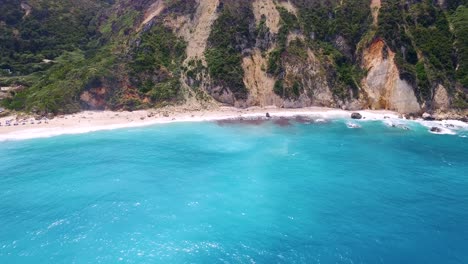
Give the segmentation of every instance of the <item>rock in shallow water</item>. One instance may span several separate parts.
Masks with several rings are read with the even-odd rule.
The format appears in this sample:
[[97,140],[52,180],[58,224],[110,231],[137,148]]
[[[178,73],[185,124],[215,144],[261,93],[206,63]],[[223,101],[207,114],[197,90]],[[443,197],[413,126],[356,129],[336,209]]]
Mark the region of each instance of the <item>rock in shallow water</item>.
[[359,113],[352,113],[351,116],[352,119],[362,119],[362,115]]
[[437,127],[432,127],[430,130],[431,132],[440,133],[442,132],[442,129]]

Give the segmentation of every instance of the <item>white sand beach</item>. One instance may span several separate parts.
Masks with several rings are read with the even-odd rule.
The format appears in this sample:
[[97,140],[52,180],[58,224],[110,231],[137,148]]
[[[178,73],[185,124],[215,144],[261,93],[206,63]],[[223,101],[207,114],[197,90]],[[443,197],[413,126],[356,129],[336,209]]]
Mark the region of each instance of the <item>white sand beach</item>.
[[[209,110],[190,110],[178,107],[168,107],[160,109],[153,109],[129,112],[121,111],[117,112],[111,111],[85,111],[78,113],[69,115],[57,116],[52,119],[35,120],[32,116],[16,115],[0,118],[0,141],[26,139],[48,137],[66,134],[77,134],[103,130],[108,130],[122,128],[147,126],[157,124],[176,122],[194,122],[220,120],[227,119],[265,117],[267,112],[273,117],[291,117],[299,115],[306,115],[319,119],[346,118],[350,118],[352,112],[357,112],[329,108],[315,107],[295,109],[285,109],[272,107],[268,108],[262,108],[256,107],[244,109],[240,109],[231,107],[221,107]],[[363,111],[357,111],[367,120],[400,119],[399,114],[395,112],[383,110],[365,110]],[[7,121],[10,125],[6,126]]]

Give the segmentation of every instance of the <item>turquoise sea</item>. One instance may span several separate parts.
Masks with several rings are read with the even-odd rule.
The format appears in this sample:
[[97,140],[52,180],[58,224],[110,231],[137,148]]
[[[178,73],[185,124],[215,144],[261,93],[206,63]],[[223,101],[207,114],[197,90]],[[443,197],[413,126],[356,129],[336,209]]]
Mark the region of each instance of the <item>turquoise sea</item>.
[[417,124],[410,125],[411,131],[386,126],[383,122],[362,122],[360,130],[347,128],[345,119],[326,123],[282,122],[278,124],[254,122],[240,124],[227,122],[177,123],[20,141],[0,142],[0,263],[325,263],[468,263],[468,140],[461,131],[456,135],[437,135],[429,133],[425,127]]

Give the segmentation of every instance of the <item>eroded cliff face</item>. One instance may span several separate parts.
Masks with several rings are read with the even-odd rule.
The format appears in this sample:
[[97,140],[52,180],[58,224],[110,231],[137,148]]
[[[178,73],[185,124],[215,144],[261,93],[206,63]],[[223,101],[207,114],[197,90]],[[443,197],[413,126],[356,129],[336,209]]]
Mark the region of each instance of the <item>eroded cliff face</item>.
[[[355,109],[365,108],[394,110],[403,113],[416,113],[423,110],[415,92],[416,88],[401,78],[400,70],[395,62],[396,53],[389,48],[384,39],[376,37],[361,49],[356,51],[351,40],[344,35],[337,35],[331,39],[331,43],[348,60],[354,60],[366,75],[361,79],[353,80],[359,86],[353,90],[340,82],[335,71],[336,64],[320,46],[291,47],[291,45],[303,44],[316,37],[316,32],[305,33],[300,27],[288,30],[285,43],[281,44],[284,33],[284,27],[291,18],[281,17],[280,8],[295,19],[299,19],[299,13],[294,1],[270,0],[241,1],[237,3],[219,0],[194,0],[187,4],[195,11],[183,13],[171,13],[171,6],[161,0],[156,0],[146,5],[137,32],[161,23],[186,42],[186,55],[180,77],[185,103],[189,103],[217,102],[238,107],[260,106],[295,107],[322,106]],[[214,29],[216,23],[227,8],[238,15],[249,24],[242,29],[246,32],[240,33],[229,41],[236,42],[227,47],[236,51],[228,56],[240,56],[240,66],[229,71],[242,71],[241,83],[218,82],[210,73],[206,57],[209,48],[215,47],[208,41],[224,41],[216,38],[223,34],[213,35],[213,30],[231,30],[230,28]],[[435,107],[446,109],[450,108],[450,96],[446,88],[440,85],[434,90],[433,103]],[[382,4],[381,0],[370,0],[368,3],[374,29],[379,26],[379,15]],[[279,60],[281,71],[275,74],[269,73],[268,68],[274,52],[280,50]],[[229,27],[238,27],[239,20],[223,21]],[[94,105],[94,100],[89,99],[88,93],[83,96]],[[245,89],[245,96],[238,96],[241,89]],[[249,12],[253,14],[252,19],[245,15]],[[336,5],[340,7],[344,3],[337,1]],[[256,40],[252,41],[252,34],[256,34]]]
[[143,20],[138,29],[138,31],[139,31],[153,19],[161,14],[166,6],[165,7],[165,2],[162,0],[156,0],[148,7],[144,13],[144,15]]
[[310,49],[306,49],[301,56],[291,54],[286,57],[284,62],[285,74],[283,83],[284,89],[291,88],[293,93],[297,93],[297,97],[284,95],[284,107],[301,107],[316,106],[337,107],[327,81],[325,70],[322,65],[320,60],[316,56]]
[[362,81],[362,88],[366,94],[368,106],[373,109],[385,109],[394,110],[403,113],[414,113],[419,112],[421,108],[416,97],[412,86],[407,81],[400,79],[399,71],[394,61],[395,57],[395,53],[388,48],[384,41],[380,39],[375,39],[363,53],[363,68],[367,70],[368,74]]
[[244,78],[244,82],[249,92],[249,96],[246,102],[245,101],[245,106],[259,106],[263,107],[268,106],[277,106],[279,107],[283,105],[283,100],[279,96],[274,93],[273,88],[275,83],[275,79],[270,76],[265,72],[265,68],[267,63],[266,59],[264,58],[259,50],[255,50],[255,52],[250,56],[244,57],[243,62],[243,68],[245,73]]
[[446,88],[443,85],[439,84],[436,88],[433,101],[434,105],[435,108],[438,109],[442,110],[446,110],[450,108],[451,102],[449,95]]
[[[271,52],[278,47],[278,36],[281,26],[281,16],[277,8],[283,8],[293,15],[297,17],[297,9],[290,1],[256,0],[251,3],[251,9],[255,19],[251,27],[265,27],[268,31],[263,38],[257,38],[255,46],[242,48],[242,58],[243,82],[248,93],[245,99],[237,98],[230,88],[214,84],[208,71],[205,56],[210,35],[213,29],[213,25],[225,5],[218,0],[196,0],[196,13],[176,16],[168,16],[164,18],[164,25],[170,28],[187,42],[185,65],[193,76],[188,76],[186,71],[181,77],[181,83],[186,89],[185,101],[190,101],[198,94],[191,92],[193,88],[198,89],[221,103],[239,107],[260,106],[297,107],[318,106],[356,108],[388,109],[406,113],[419,112],[421,108],[410,84],[399,78],[399,71],[394,61],[395,53],[388,49],[383,40],[377,40],[371,43],[362,53],[362,67],[367,71],[367,75],[361,82],[362,95],[359,100],[350,98],[346,100],[334,96],[332,90],[334,83],[327,79],[327,71],[323,61],[308,47],[303,50],[303,56],[298,56],[289,52],[283,53],[281,61],[284,70],[279,77],[267,73],[268,62]],[[165,7],[164,1],[156,0],[146,11],[141,27],[153,20],[162,13]],[[300,32],[294,31],[287,34],[286,50],[293,41],[306,42],[306,37]],[[381,4],[380,0],[372,0],[370,4],[375,26],[378,22],[378,15]],[[342,36],[338,36],[336,43],[347,43]],[[353,57],[347,44],[346,57]],[[275,86],[282,85],[280,90],[277,86],[275,92]]]
[[257,39],[257,43],[249,55],[245,56],[242,61],[242,67],[244,71],[244,78],[243,80],[249,94],[247,100],[240,103],[244,106],[283,106],[283,100],[273,91],[274,85],[276,80],[265,71],[268,63],[265,52],[262,52],[262,48],[269,48],[270,50],[273,43],[269,37],[278,33],[280,20],[279,13],[273,0],[255,0],[252,4],[255,21],[255,26],[259,27],[261,23],[264,23],[268,31],[266,34],[266,39]]
[[310,48],[300,46],[306,41],[304,35],[299,32],[289,32],[286,39],[286,50],[292,45],[297,44],[301,47],[294,48],[300,55],[292,51],[285,51],[282,55],[281,64],[283,70],[278,77],[267,72],[269,60],[274,50],[278,48],[278,35],[281,28],[281,18],[278,8],[285,8],[291,14],[295,16],[297,9],[288,1],[258,0],[252,2],[256,28],[260,27],[263,22],[268,32],[263,38],[257,38],[257,45],[243,58],[244,82],[249,94],[247,100],[236,103],[242,107],[255,106],[273,106],[289,108],[296,108],[312,106],[321,106],[336,107],[337,105],[334,100],[322,62],[317,57]]
[[[405,8],[416,17],[414,23],[427,18],[423,16],[425,11],[438,12],[449,5],[444,1],[437,1],[431,4],[411,1],[403,5],[398,0],[314,1],[292,0],[148,0],[120,0],[96,17],[96,26],[102,46],[96,57],[84,58],[81,62],[87,75],[82,87],[75,86],[74,100],[65,100],[86,109],[130,109],[160,106],[170,104],[183,104],[201,108],[216,105],[229,105],[237,107],[272,106],[291,108],[314,106],[337,107],[347,109],[387,109],[405,113],[416,113],[434,109],[451,109],[455,103],[463,106],[465,88],[452,77],[436,76],[437,67],[451,68],[448,61],[441,57],[440,64],[434,64],[428,57],[428,51],[417,47],[414,30],[421,30],[421,25],[410,31],[394,13],[394,7]],[[32,16],[31,10],[22,5],[26,16]],[[94,72],[97,64],[101,72]],[[455,72],[460,66],[454,66]],[[433,25],[426,30],[433,30]]]
[[275,3],[273,0],[255,0],[252,4],[254,14],[257,27],[261,22],[263,17],[265,20],[266,25],[269,29],[271,33],[276,34],[278,33],[280,20],[280,16]]

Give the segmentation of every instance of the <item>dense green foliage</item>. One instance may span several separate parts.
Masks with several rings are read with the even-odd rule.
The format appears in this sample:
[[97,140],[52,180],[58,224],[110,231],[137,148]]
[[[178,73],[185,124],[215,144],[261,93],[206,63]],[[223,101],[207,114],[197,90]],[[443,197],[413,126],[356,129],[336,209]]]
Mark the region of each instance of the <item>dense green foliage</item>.
[[180,96],[180,85],[179,81],[180,75],[180,70],[182,63],[185,58],[185,51],[186,45],[184,41],[176,37],[170,29],[160,26],[156,26],[149,31],[144,33],[141,37],[141,43],[135,50],[135,55],[133,60],[130,65],[133,71],[133,78],[135,85],[139,88],[140,92],[150,96],[153,101],[160,102],[175,100]]
[[306,35],[317,41],[326,42],[333,42],[337,36],[342,36],[354,52],[356,44],[361,40],[363,34],[367,31],[370,26],[372,19],[369,5],[369,1],[356,0],[354,1],[341,1],[341,3],[334,3],[315,1],[310,1],[310,3],[304,3],[299,13]]
[[300,83],[295,79],[291,87],[286,86],[286,82],[284,80],[284,63],[283,58],[287,53],[294,57],[296,57],[300,60],[304,60],[307,59],[306,46],[302,41],[292,41],[288,47],[288,36],[291,32],[300,30],[300,26],[296,16],[286,10],[285,8],[277,7],[277,9],[280,15],[280,26],[277,38],[277,46],[269,55],[267,72],[277,78],[274,88],[274,92],[283,98],[294,99],[298,98],[300,94]]
[[110,78],[112,75],[112,67],[116,62],[116,58],[109,49],[103,48],[97,57],[86,58],[84,53],[78,50],[73,52],[68,52],[56,59],[56,62],[47,73],[43,76],[30,88],[24,91],[19,92],[14,98],[5,100],[4,104],[9,108],[17,110],[24,110],[25,105],[28,111],[43,113],[72,113],[80,110],[79,97],[80,92],[93,83],[98,82],[103,78]]
[[[359,0],[357,1],[347,1],[333,3],[317,1],[296,1],[296,4],[300,7],[298,17],[290,13],[282,7],[277,7],[281,17],[277,48],[269,54],[268,67],[268,73],[281,78],[283,70],[283,56],[296,56],[300,57],[306,55],[307,48],[313,49],[323,56],[323,60],[332,63],[334,70],[327,73],[333,88],[332,90],[337,99],[346,100],[351,94],[352,90],[357,97],[359,88],[358,82],[362,75],[362,71],[358,65],[354,56],[357,45],[370,26],[372,20],[368,1]],[[293,81],[291,87],[285,87],[284,82],[278,82],[275,91],[278,95],[290,97],[296,93],[298,85],[294,85],[298,81]],[[295,41],[287,48],[287,37],[292,32],[299,32],[306,36],[305,46],[298,47]]]
[[22,75],[47,69],[50,65],[42,60],[53,60],[66,51],[72,51],[78,48],[83,48],[94,35],[97,21],[97,15],[100,9],[107,5],[104,1],[94,0],[74,1],[44,0],[32,1],[28,4],[18,0],[3,0],[0,6],[0,70],[0,75]]
[[273,92],[286,99],[296,100],[303,94],[312,95],[314,87],[328,85],[338,106],[359,96],[361,80],[365,77],[365,69],[361,68],[363,51],[376,39],[386,42],[385,51],[394,53],[400,76],[413,86],[420,102],[429,108],[434,97],[434,89],[441,83],[448,91],[454,107],[468,108],[468,0],[445,1],[442,5],[431,0],[408,1],[404,0],[384,0],[382,4],[377,22],[374,26],[369,0],[342,1],[338,0],[290,0],[297,12],[290,11],[277,4],[280,20],[278,33],[274,35],[267,25],[267,17],[263,16],[256,22],[251,0],[220,0],[216,19],[212,25],[205,53],[206,63],[202,60],[186,61],[186,43],[177,33],[191,28],[182,24],[196,22],[197,0],[164,1],[165,10],[144,26],[140,25],[154,1],[130,0],[29,0],[2,0],[0,6],[0,86],[24,86],[0,103],[11,109],[39,112],[68,113],[94,106],[80,97],[86,92],[101,91],[99,108],[134,109],[182,102],[183,95],[182,79],[198,94],[229,91],[238,100],[247,100],[249,92],[244,83],[243,59],[259,50],[267,61],[260,67],[276,80]]
[[[463,84],[463,78],[467,75],[463,73],[463,66],[456,69],[457,63],[464,64],[463,49],[467,44],[462,40],[466,34],[457,32],[457,28],[462,31],[466,27],[466,20],[458,11],[452,16],[452,20],[457,20],[459,24],[453,23],[456,35],[460,40],[453,45],[455,38],[450,27],[450,14],[429,0],[419,1],[410,5],[403,1],[397,0],[389,0],[382,3],[379,20],[378,36],[383,38],[387,44],[396,54],[395,60],[400,71],[400,77],[408,81],[415,86],[418,97],[422,101],[431,101],[434,88],[441,83],[449,87],[457,79]],[[455,7],[454,2],[447,1],[449,10]],[[463,13],[463,5],[458,9]],[[456,59],[453,54],[459,54]]]
[[[291,31],[299,29],[299,25],[296,17],[285,9],[281,7],[277,7],[280,14],[280,26],[277,38],[278,39],[277,44],[277,48],[271,52],[270,51],[268,62],[268,67],[267,71],[268,73],[276,76],[280,75],[283,71],[281,57],[286,51],[287,45],[287,40],[288,36]],[[279,95],[283,94],[282,90]],[[279,91],[277,88],[275,91]]]
[[456,38],[455,47],[457,51],[458,57],[458,66],[456,72],[456,76],[457,78],[463,86],[468,87],[468,25],[468,6],[459,6],[453,14],[451,18],[453,25]]
[[247,90],[243,82],[244,72],[242,65],[242,50],[252,46],[254,42],[253,32],[249,26],[253,18],[253,14],[251,8],[242,5],[233,7],[225,5],[218,18],[213,25],[208,41],[209,46],[205,54],[209,72],[213,80],[215,85],[230,89],[236,98],[241,99],[247,98]]

